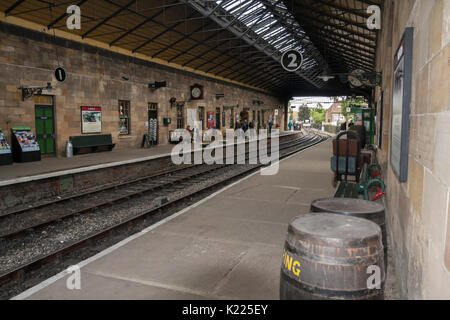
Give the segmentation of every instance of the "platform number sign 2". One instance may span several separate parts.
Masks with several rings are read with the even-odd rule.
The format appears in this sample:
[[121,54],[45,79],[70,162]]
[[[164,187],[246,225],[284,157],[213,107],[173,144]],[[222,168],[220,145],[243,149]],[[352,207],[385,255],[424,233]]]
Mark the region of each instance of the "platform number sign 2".
[[291,49],[283,53],[283,54],[281,58],[281,63],[283,67],[285,70],[290,72],[294,72],[300,69],[303,63],[303,56],[300,51]]
[[66,71],[61,67],[57,67],[55,71],[55,77],[58,82],[64,82],[66,78]]

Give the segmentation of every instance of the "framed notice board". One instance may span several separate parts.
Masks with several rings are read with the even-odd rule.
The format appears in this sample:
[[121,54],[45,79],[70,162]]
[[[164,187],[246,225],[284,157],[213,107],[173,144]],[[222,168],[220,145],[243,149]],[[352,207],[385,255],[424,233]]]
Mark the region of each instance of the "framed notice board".
[[207,127],[208,129],[213,128],[215,128],[215,113],[213,112],[207,112]]
[[408,173],[409,135],[410,137],[410,112],[411,94],[412,72],[413,38],[413,33],[414,27],[406,28],[399,46],[394,57],[393,99],[391,127],[391,151],[390,162],[395,173],[400,182],[406,182]]
[[96,107],[85,106],[81,106],[81,118],[82,132],[83,134],[90,133],[101,133],[102,129],[102,120],[101,107],[95,106]]
[[378,121],[378,135],[377,133],[378,141],[378,148],[381,149],[382,147],[383,126],[383,117],[384,113],[383,106],[383,101],[384,95],[383,91],[381,91],[378,102],[378,107],[377,109],[378,113],[377,117]]

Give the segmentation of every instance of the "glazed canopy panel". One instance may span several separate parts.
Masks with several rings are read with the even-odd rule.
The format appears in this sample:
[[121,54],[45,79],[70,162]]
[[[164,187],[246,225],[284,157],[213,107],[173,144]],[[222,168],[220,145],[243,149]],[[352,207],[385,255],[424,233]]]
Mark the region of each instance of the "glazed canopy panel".
[[[70,2],[66,0],[3,0],[0,4],[0,10],[7,16],[14,16],[52,28],[74,33],[85,39],[93,39],[117,47],[159,59],[181,67],[187,67],[220,77],[267,90],[280,95],[287,95],[296,88],[307,90],[320,89],[324,90],[349,89],[348,85],[335,81],[325,82],[317,77],[324,73],[339,72],[349,72],[355,69],[374,71],[377,30],[369,30],[366,24],[368,16],[367,7],[371,5],[381,6],[381,0],[181,0],[81,0]],[[289,49],[296,49],[303,54],[304,62],[299,71],[291,72],[284,70],[280,63],[281,55]],[[67,6],[75,3],[81,8],[81,30],[69,30],[66,25]]]

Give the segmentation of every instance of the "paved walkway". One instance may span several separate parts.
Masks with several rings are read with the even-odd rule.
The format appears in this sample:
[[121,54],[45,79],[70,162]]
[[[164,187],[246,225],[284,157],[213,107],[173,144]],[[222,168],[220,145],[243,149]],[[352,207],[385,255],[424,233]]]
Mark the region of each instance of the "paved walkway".
[[66,285],[67,276],[53,277],[47,286],[36,287],[23,294],[20,298],[41,299],[279,299],[279,279],[282,249],[290,220],[296,215],[308,212],[311,201],[318,198],[331,196],[334,190],[331,185],[332,174],[329,167],[331,143],[327,141],[281,162],[279,174],[272,176],[263,176],[257,173],[217,194],[204,199],[200,204],[184,210],[164,223],[133,236],[113,247],[81,264],[81,290],[67,290]]

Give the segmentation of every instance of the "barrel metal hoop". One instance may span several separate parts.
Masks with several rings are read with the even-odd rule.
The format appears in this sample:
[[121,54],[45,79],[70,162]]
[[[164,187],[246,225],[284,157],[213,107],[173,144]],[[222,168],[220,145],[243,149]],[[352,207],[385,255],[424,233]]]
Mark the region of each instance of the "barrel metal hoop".
[[343,267],[347,266],[364,265],[373,265],[373,261],[378,257],[384,255],[384,249],[383,247],[376,249],[374,253],[369,255],[364,256],[352,257],[344,257],[341,259],[323,256],[311,253],[304,250],[299,250],[298,248],[294,247],[287,241],[285,243],[285,248],[287,252],[294,254],[298,256],[303,260],[314,262],[319,262],[322,264],[326,264],[339,266]]
[[282,271],[280,277],[282,282],[284,281],[298,289],[318,298],[329,299],[339,299],[343,300],[360,299],[371,299],[369,298],[378,299],[382,299],[384,295],[384,289],[385,283],[384,278],[381,284],[381,289],[367,289],[361,290],[349,291],[330,289],[324,289],[303,284],[303,283],[296,281],[287,275]]

